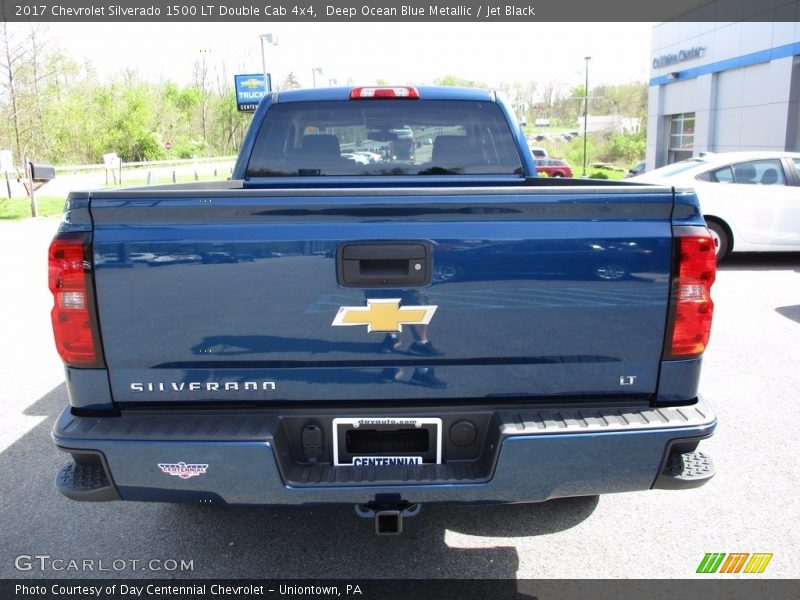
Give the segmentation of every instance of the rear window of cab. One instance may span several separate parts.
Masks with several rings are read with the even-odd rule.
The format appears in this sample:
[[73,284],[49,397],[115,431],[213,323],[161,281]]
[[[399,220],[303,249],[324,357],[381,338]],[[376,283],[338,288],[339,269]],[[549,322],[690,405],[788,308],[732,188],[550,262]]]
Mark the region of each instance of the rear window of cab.
[[326,175],[349,176],[454,175],[487,174],[522,174],[522,168],[513,133],[498,105],[492,102],[427,100],[387,100],[291,102],[270,106],[258,134],[246,171],[246,177],[281,177]]

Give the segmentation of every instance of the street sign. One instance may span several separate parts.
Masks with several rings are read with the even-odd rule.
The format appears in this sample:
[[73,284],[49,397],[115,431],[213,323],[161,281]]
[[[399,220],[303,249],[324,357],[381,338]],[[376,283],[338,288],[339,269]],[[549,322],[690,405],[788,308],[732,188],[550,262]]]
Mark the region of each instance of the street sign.
[[241,112],[254,112],[260,101],[266,93],[271,92],[271,76],[267,73],[266,80],[266,87],[264,74],[240,74],[234,76],[237,105],[237,110]]
[[106,169],[114,169],[120,167],[120,160],[119,156],[115,153],[108,153],[103,155],[104,165]]
[[8,172],[14,170],[13,157],[11,150],[4,149],[0,151],[0,172]]
[[117,183],[117,171],[119,171],[119,183],[121,183],[122,175],[122,163],[120,157],[115,153],[103,154],[103,159],[105,170],[105,181],[108,185],[108,174],[110,170],[115,186]]

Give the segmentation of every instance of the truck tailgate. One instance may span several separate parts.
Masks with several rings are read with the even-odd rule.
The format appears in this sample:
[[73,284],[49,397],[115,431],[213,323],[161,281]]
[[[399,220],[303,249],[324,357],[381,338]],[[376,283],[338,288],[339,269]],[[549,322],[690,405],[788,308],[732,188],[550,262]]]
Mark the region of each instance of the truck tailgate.
[[[374,402],[431,399],[645,397],[656,391],[670,288],[672,191],[664,188],[410,188],[371,189],[97,192],[91,197],[95,280],[102,344],[116,403],[182,402],[327,401]],[[337,255],[343,243],[384,242],[421,243],[432,252],[432,283],[421,287],[379,289],[340,286],[337,276]],[[368,300],[399,301],[394,307],[436,307],[427,326],[401,325],[397,347],[366,325],[332,326],[340,309],[366,308]],[[423,331],[435,352],[412,353],[413,334]]]

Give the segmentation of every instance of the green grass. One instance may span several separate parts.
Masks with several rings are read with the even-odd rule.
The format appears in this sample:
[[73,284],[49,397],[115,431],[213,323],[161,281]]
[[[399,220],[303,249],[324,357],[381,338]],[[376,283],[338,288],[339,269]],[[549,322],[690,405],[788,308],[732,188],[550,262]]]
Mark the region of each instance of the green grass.
[[[31,217],[30,199],[26,197],[0,198],[0,220],[17,220]],[[65,196],[42,196],[36,195],[39,217],[60,217],[65,201]],[[101,186],[109,189],[119,189],[129,187],[145,186],[147,182],[146,176],[137,173],[124,178],[121,186],[112,184]],[[171,175],[152,177],[151,185],[173,184]],[[227,177],[227,173],[221,177],[214,178],[212,173],[201,173],[199,178],[200,182],[219,180]],[[186,174],[177,176],[177,183],[188,183],[196,181],[193,174]]]
[[589,166],[587,170],[588,170],[590,178],[595,177],[595,173],[600,173],[605,174],[607,179],[612,180],[620,180],[624,178],[625,171],[617,168],[597,167],[593,167]]
[[[31,217],[31,208],[29,198],[24,198],[0,199],[0,220],[17,220]],[[39,216],[46,217],[59,217],[63,210],[65,199],[63,196],[37,196],[37,204]]]
[[[595,178],[611,180],[623,180],[625,171],[619,168],[588,166],[587,171],[589,178]],[[582,178],[582,166],[572,167],[573,174],[573,178]],[[539,173],[539,177],[546,177],[546,173]]]

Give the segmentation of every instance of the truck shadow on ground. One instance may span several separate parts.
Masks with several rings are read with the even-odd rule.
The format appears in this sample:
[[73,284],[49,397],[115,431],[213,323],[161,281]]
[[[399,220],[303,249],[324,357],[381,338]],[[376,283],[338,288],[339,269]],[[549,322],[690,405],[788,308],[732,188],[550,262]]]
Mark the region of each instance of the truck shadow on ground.
[[329,577],[400,578],[412,576],[422,578],[455,577],[515,579],[520,561],[514,539],[550,534],[576,526],[593,512],[598,502],[597,497],[554,500],[543,504],[474,506],[451,504],[424,505],[419,515],[404,521],[404,532],[398,536],[375,536],[371,520],[356,517],[352,506],[328,506],[309,509],[243,509],[178,505],[169,506],[160,516],[172,524],[181,523],[188,531],[203,528],[227,563],[218,573],[227,572],[236,577],[246,577],[259,572],[268,577]]
[[800,323],[800,305],[792,305],[790,306],[779,307],[775,309],[777,313],[787,318],[796,322],[796,323]]
[[[4,493],[0,498],[0,528],[4,533],[0,548],[0,577],[37,577],[302,578],[319,577],[386,578],[516,578],[518,567],[517,539],[553,534],[577,526],[592,514],[598,505],[598,497],[560,499],[540,504],[475,506],[452,504],[423,505],[420,515],[405,521],[401,536],[375,536],[372,520],[357,517],[352,506],[326,506],[310,508],[245,508],[132,502],[84,503],[70,501],[56,492],[53,485],[54,474],[69,458],[54,447],[49,436],[54,420],[68,401],[63,383],[26,409],[24,414],[47,417],[0,454],[0,471],[4,478]],[[128,561],[124,570],[90,570],[15,569],[14,557],[25,554],[44,554],[68,560]],[[152,559],[193,561],[191,570],[151,571],[146,564]]]

